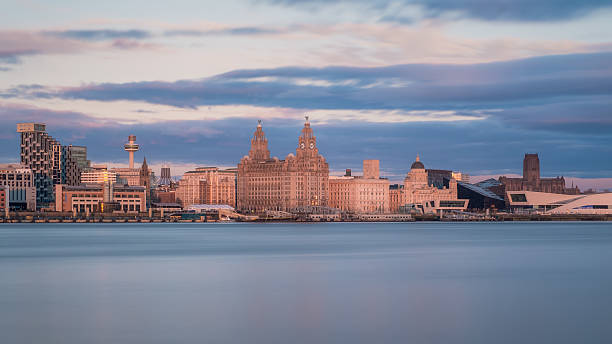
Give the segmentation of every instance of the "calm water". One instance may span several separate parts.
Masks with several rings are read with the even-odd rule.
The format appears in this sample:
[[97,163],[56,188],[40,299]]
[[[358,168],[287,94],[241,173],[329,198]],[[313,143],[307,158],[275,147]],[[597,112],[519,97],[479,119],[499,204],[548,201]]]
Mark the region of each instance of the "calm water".
[[390,224],[341,223],[337,224],[94,224],[0,225],[0,343],[612,343],[612,223],[424,223]]

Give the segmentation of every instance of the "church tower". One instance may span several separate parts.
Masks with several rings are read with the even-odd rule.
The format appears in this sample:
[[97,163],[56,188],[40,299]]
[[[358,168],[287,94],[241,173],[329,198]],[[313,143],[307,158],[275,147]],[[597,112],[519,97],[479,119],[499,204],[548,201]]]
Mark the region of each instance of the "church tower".
[[270,159],[270,153],[268,147],[268,142],[263,131],[262,127],[261,120],[259,120],[256,130],[251,141],[251,148],[249,152],[249,157],[254,160],[261,161],[265,161]]
[[149,170],[147,162],[145,157],[143,161],[143,163],[140,170],[139,179],[139,185],[145,187],[146,201],[147,206],[149,206],[150,202],[151,190],[151,174]]

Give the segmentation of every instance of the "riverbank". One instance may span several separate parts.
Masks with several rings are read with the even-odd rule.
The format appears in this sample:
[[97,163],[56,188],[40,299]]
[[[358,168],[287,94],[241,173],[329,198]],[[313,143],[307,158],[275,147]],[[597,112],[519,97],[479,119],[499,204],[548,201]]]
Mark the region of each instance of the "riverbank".
[[[413,215],[395,221],[385,217],[379,218],[343,218],[331,220],[313,218],[284,219],[264,218],[252,219],[247,222],[281,222],[285,223],[300,222],[426,222],[502,222],[531,221],[535,222],[556,221],[612,221],[612,215],[551,214],[495,214],[486,216],[464,216],[448,215],[444,216],[430,215]],[[173,216],[154,216],[150,217],[146,214],[139,215],[93,214],[89,216],[80,216],[74,217],[68,214],[30,213],[11,213],[9,217],[0,217],[0,223],[194,223],[217,222],[246,222],[238,220],[226,220],[213,217],[199,216],[184,218]]]

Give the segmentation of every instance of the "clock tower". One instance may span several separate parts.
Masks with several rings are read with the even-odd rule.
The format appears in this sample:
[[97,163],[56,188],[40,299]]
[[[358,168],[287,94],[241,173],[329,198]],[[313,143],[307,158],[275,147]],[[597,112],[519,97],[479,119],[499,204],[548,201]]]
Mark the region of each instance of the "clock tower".
[[305,122],[298,141],[298,146],[296,150],[296,156],[298,159],[303,158],[312,158],[318,156],[318,149],[316,143],[316,138],[310,125],[309,118],[308,116],[305,116]]

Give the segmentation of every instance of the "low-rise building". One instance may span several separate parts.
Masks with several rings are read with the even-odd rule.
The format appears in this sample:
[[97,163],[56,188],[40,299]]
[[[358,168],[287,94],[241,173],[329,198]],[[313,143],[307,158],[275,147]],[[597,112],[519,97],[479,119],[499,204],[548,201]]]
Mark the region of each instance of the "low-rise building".
[[90,170],[86,170],[81,173],[81,184],[103,184],[109,182],[113,184],[117,184],[117,173],[109,171],[106,165],[94,165]]
[[[79,213],[88,212],[103,212],[102,203],[110,203],[117,204],[119,212],[132,213],[147,212],[146,188],[141,186],[108,185],[93,184],[89,185],[71,186],[63,185],[57,185],[55,190],[56,196],[56,211],[71,212],[75,211]],[[110,195],[105,195],[105,186],[108,193],[110,189]]]
[[508,191],[507,194],[511,210],[515,212],[530,212],[550,214],[592,214],[612,214],[612,193],[581,194],[575,195],[529,191]]
[[17,164],[0,164],[0,187],[4,187],[5,191],[5,197],[9,205],[9,209],[14,210],[36,210],[36,188],[32,170],[23,165]]

